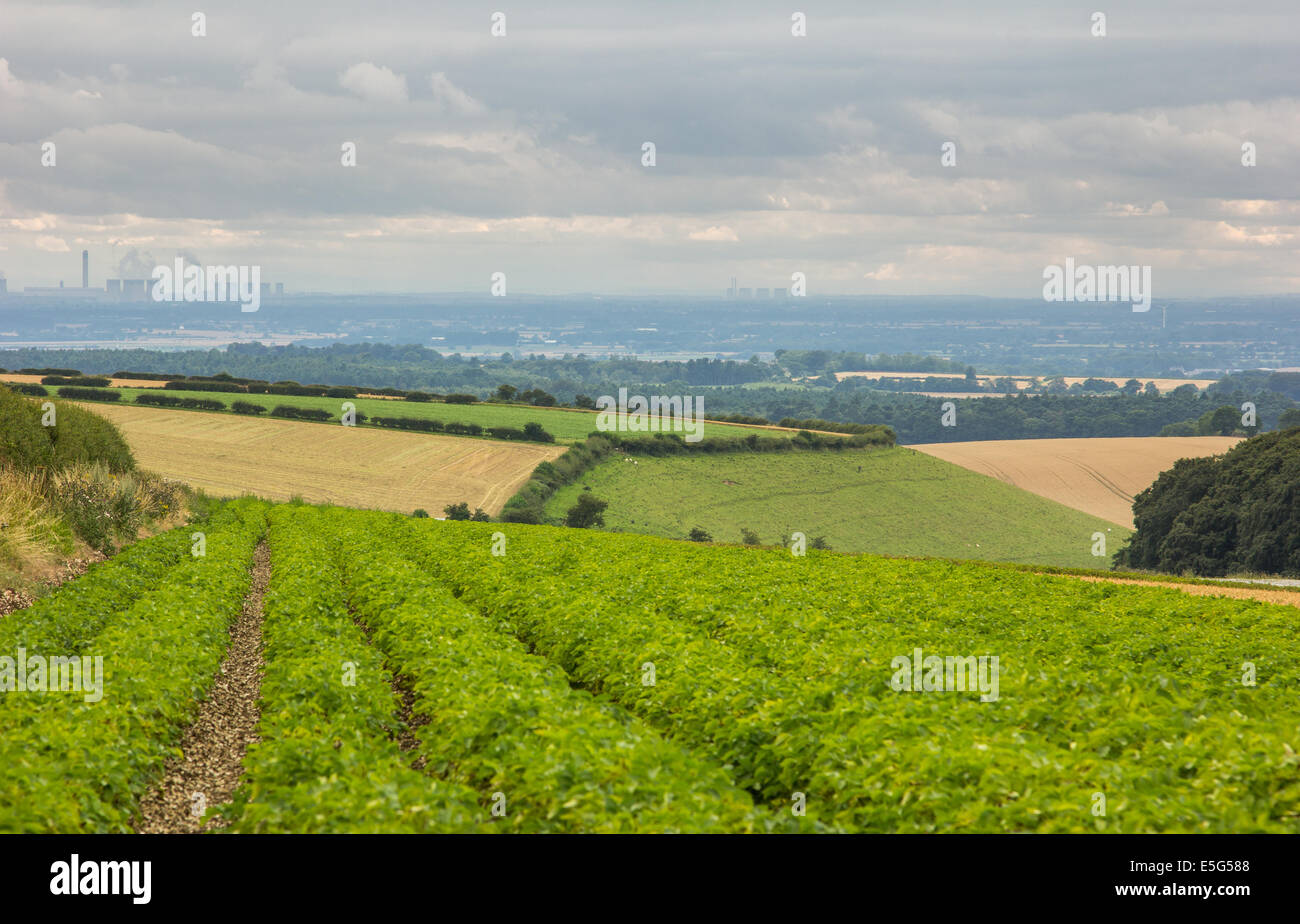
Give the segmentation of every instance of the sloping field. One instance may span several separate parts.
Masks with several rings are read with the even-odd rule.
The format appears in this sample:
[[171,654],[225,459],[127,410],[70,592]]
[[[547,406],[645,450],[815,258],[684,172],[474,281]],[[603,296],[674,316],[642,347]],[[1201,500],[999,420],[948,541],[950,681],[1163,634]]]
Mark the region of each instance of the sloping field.
[[96,403],[85,405],[123,429],[140,466],[224,497],[251,493],[278,501],[299,495],[308,501],[409,513],[421,507],[438,516],[445,505],[462,501],[495,514],[527,479],[535,465],[561,455],[563,447],[462,438],[313,423]]
[[[195,523],[138,543],[30,608],[0,620],[0,649],[49,656],[112,654],[60,695],[0,696],[0,833],[221,830],[242,833],[1094,832],[1300,833],[1296,761],[1300,653],[1293,608],[1151,587],[1090,583],[967,562],[904,560],[727,547],[520,524],[444,523],[373,511],[240,501],[218,506]],[[205,556],[189,554],[195,525],[208,537]]]
[[548,518],[558,522],[588,486],[598,499],[609,502],[604,518],[607,529],[682,539],[697,525],[719,542],[740,543],[742,527],[755,531],[764,545],[776,545],[793,530],[805,533],[809,541],[823,535],[833,551],[911,556],[928,556],[1088,568],[1106,567],[1109,559],[1092,556],[1093,533],[1105,532],[1110,553],[1127,539],[1127,529],[908,448],[761,454],[739,453],[692,456],[613,458],[554,494],[545,508]]
[[[573,443],[584,439],[597,428],[597,412],[583,409],[536,407],[482,402],[465,405],[436,402],[412,402],[380,396],[361,397],[350,399],[304,396],[265,395],[168,389],[168,396],[220,401],[228,407],[236,401],[261,405],[269,410],[278,405],[327,410],[334,415],[340,414],[343,401],[352,401],[359,413],[368,416],[406,417],[475,424],[485,427],[512,427],[521,429],[529,422],[537,422],[560,443]],[[787,428],[706,420],[702,431],[705,436],[733,436],[736,430],[798,432]],[[136,388],[123,388],[122,402],[133,402],[143,392]]]
[[1133,496],[1153,483],[1158,476],[1181,458],[1222,454],[1240,440],[1235,437],[1134,437],[1113,438],[980,441],[914,445],[910,448],[994,478],[1078,510],[1131,529]]

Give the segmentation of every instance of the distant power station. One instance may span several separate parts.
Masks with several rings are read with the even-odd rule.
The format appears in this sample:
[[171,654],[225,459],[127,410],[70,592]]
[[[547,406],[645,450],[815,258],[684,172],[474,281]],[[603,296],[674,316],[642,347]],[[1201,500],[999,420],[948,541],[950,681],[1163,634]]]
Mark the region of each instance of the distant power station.
[[99,299],[105,296],[105,291],[90,288],[88,279],[89,269],[89,257],[87,249],[82,251],[82,284],[81,288],[71,287],[65,287],[61,280],[58,287],[24,287],[24,295],[47,296],[56,296],[66,298],[78,298]]
[[[82,250],[82,275],[80,287],[67,287],[61,279],[58,286],[28,286],[21,291],[24,296],[72,298],[95,300],[142,302],[151,300],[150,294],[155,281],[150,278],[108,278],[103,289],[91,287],[89,281],[89,250]],[[272,283],[262,282],[259,295],[263,298],[270,298]],[[274,296],[284,297],[284,283],[278,282],[274,284]],[[0,297],[7,297],[7,280],[0,275]]]

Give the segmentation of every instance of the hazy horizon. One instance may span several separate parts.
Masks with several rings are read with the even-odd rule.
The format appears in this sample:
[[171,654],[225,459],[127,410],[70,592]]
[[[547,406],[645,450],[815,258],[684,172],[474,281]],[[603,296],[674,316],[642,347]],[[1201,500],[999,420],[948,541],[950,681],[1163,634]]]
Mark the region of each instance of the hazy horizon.
[[[955,3],[818,4],[666,3],[623,9],[587,2],[509,4],[504,36],[491,36],[493,7],[438,10],[407,0],[376,9],[337,2],[211,6],[197,37],[191,11],[152,1],[104,7],[19,1],[0,9],[0,265],[13,295],[30,286],[80,285],[80,250],[90,250],[91,285],[183,255],[201,264],[249,264],[291,292],[350,294],[487,293],[492,273],[506,273],[509,294],[714,297],[729,286],[789,288],[793,272],[805,273],[809,295],[1041,297],[1043,267],[1064,261],[1152,266],[1156,298],[1300,293],[1300,33],[1292,4],[1276,0],[1226,12],[1215,2],[1141,2],[1107,10],[1105,37],[1093,36],[1093,6],[992,2],[975,11]],[[792,36],[792,13],[806,13],[806,36]],[[342,144],[356,144],[356,167],[342,166]],[[1242,165],[1244,143],[1255,144],[1256,166]],[[655,165],[643,166],[643,143],[655,144]],[[55,166],[41,165],[45,144],[55,144]],[[948,141],[956,164],[940,163]]]

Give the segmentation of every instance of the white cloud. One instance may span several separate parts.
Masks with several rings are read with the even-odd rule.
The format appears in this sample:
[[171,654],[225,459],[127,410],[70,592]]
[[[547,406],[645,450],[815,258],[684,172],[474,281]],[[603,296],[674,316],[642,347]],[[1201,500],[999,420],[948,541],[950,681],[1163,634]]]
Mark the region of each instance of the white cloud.
[[374,102],[402,103],[408,99],[406,79],[386,67],[381,67],[369,62],[361,62],[351,66],[339,75],[339,85],[364,99]]
[[17,98],[25,95],[25,88],[23,83],[12,74],[7,59],[0,57],[0,94],[12,98]]
[[52,252],[68,252],[70,249],[66,242],[60,238],[48,235],[42,235],[35,238],[33,243],[36,248],[43,251]]
[[467,93],[454,85],[443,72],[434,72],[430,78],[430,84],[435,100],[443,109],[463,114],[472,114],[482,112],[485,107]]
[[731,228],[726,226],[712,226],[706,229],[693,231],[688,236],[690,240],[716,242],[738,242],[739,238]]

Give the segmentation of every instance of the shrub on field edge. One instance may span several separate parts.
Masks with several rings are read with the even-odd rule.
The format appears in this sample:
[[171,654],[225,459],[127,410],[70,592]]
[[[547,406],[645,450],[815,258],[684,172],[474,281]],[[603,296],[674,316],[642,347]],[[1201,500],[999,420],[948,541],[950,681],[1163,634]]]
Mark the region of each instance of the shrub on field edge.
[[608,502],[599,499],[591,494],[585,493],[580,495],[577,502],[566,511],[565,526],[577,528],[587,528],[600,527],[604,525],[603,512],[608,506]]

